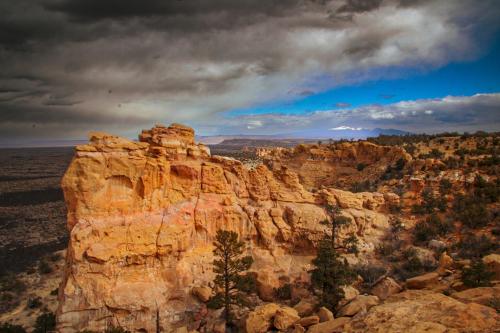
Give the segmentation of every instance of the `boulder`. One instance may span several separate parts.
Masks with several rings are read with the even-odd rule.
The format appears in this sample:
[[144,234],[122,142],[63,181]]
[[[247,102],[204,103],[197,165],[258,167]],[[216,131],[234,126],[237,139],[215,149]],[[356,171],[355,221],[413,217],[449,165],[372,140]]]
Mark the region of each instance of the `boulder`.
[[342,287],[341,287],[344,292],[344,298],[340,301],[338,306],[343,306],[348,303],[354,299],[359,295],[359,291],[355,288],[352,286],[344,286]]
[[445,242],[438,240],[432,239],[434,240],[432,240],[428,242],[428,246],[431,250],[432,249],[436,251],[439,251],[447,248],[447,246]]
[[302,333],[306,332],[305,328],[297,324],[295,324],[293,329],[292,329],[291,333]]
[[212,333],[226,333],[226,322],[223,320],[217,320],[214,324],[213,326]]
[[245,322],[245,328],[247,333],[266,333],[273,325],[273,319],[276,313],[280,308],[280,306],[276,304],[272,303],[267,304],[256,307],[254,311],[250,312]]
[[483,256],[483,261],[494,273],[495,271],[495,280],[500,280],[500,254],[491,254],[484,257]]
[[473,303],[466,304],[445,295],[426,290],[409,290],[389,297],[383,304],[372,307],[365,316],[357,316],[345,326],[343,332],[348,333],[380,332],[389,333],[411,332],[420,333],[431,332],[462,333],[471,332],[492,333],[498,330],[498,315],[494,309]]
[[275,289],[280,287],[280,283],[277,275],[273,274],[269,271],[259,271],[256,279],[257,291],[260,299],[264,301],[270,302],[275,299]]
[[415,250],[415,254],[416,256],[421,262],[426,263],[433,266],[437,265],[437,260],[435,259],[434,252],[428,249],[422,247],[418,247],[414,246],[413,249]]
[[350,322],[351,318],[346,317],[342,317],[332,320],[313,325],[308,328],[307,333],[326,333],[343,332],[343,328],[346,324]]
[[379,298],[376,296],[370,296],[360,295],[343,307],[338,311],[337,315],[342,317],[345,316],[353,316],[362,311],[366,311],[373,306],[379,304]]
[[298,312],[299,316],[303,317],[306,316],[311,315],[314,311],[316,307],[316,302],[315,302],[311,299],[303,299],[293,307]]
[[300,319],[300,317],[295,309],[288,307],[282,307],[276,311],[274,319],[274,327],[278,329],[279,330],[286,330],[289,328]]
[[310,316],[302,318],[297,323],[303,327],[308,327],[312,325],[316,324],[320,322],[320,318],[317,316]]
[[436,271],[440,276],[448,275],[449,273],[449,269],[453,267],[454,262],[452,258],[445,252],[443,252],[440,257],[438,267]]
[[481,287],[469,289],[458,292],[451,294],[451,297],[463,302],[470,303],[477,303],[482,304],[487,306],[491,306],[492,302],[496,299],[500,299],[500,286],[493,287]]
[[376,296],[381,300],[385,300],[386,299],[390,296],[399,292],[403,289],[402,288],[395,280],[390,277],[386,277],[375,285],[371,290],[371,294],[375,295]]
[[432,273],[428,273],[408,279],[406,281],[406,287],[410,289],[422,289],[431,287],[437,284],[439,278],[439,274],[435,272],[430,272]]
[[195,287],[193,288],[192,289],[192,294],[198,298],[201,302],[208,302],[211,297],[212,293],[212,292],[211,288],[207,287]]
[[174,331],[174,333],[189,333],[188,329],[186,328],[188,327],[182,326],[184,327],[176,328]]
[[325,307],[321,307],[318,311],[318,316],[321,322],[329,321],[334,319],[334,315],[333,314],[330,310]]

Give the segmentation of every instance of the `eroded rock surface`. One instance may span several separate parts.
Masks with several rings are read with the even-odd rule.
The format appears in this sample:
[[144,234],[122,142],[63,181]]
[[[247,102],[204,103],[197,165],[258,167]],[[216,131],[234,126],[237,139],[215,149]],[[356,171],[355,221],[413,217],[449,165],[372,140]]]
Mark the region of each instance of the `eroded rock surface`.
[[385,303],[371,308],[366,315],[356,317],[344,327],[344,332],[350,333],[359,332],[383,332],[388,333],[411,332],[417,333],[422,332],[480,332],[485,333],[497,331],[499,326],[497,313],[494,309],[475,303],[465,304],[445,295],[423,290],[411,290],[389,297]]
[[[192,287],[205,286],[213,279],[212,262],[212,243],[217,229],[236,231],[247,244],[247,251],[255,260],[251,270],[257,273],[263,281],[273,281],[284,275],[293,281],[307,274],[317,241],[328,231],[320,222],[327,219],[323,207],[326,202],[339,204],[352,220],[339,234],[340,239],[352,231],[359,237],[361,252],[371,251],[389,226],[384,196],[376,193],[352,193],[328,188],[314,193],[307,191],[297,173],[284,166],[270,168],[264,164],[250,170],[234,159],[210,155],[208,148],[194,142],[194,130],[175,123],[169,127],[159,126],[141,133],[139,143],[104,133],[93,133],[89,144],[77,147],[75,156],[65,175],[62,184],[68,209],[69,244],[58,312],[58,329],[63,332],[74,332],[86,329],[100,331],[111,325],[119,325],[132,331],[155,332],[157,320],[164,331],[185,326],[189,313],[197,313],[203,304],[192,293]],[[370,151],[370,146],[334,158],[354,158]],[[374,156],[387,156],[382,152],[373,152]]]

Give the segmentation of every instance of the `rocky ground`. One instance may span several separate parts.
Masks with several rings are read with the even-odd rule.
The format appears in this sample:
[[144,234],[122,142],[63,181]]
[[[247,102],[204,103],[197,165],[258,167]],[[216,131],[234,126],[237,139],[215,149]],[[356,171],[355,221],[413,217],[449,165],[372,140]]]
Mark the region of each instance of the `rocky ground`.
[[[224,332],[226,328],[220,311],[206,306],[213,293],[211,286],[211,242],[216,229],[233,229],[244,239],[255,262],[250,271],[255,280],[255,288],[245,293],[246,305],[235,308],[235,331],[251,333],[280,332],[448,332],[499,332],[500,290],[499,213],[499,136],[481,133],[463,136],[452,134],[436,136],[381,137],[362,142],[330,142],[301,144],[294,147],[252,147],[238,150],[221,146],[219,153],[231,154],[244,162],[208,155],[204,145],[194,145],[192,130],[180,125],[143,131],[140,144],[98,132],[89,145],[81,146],[64,182],[69,207],[72,243],[64,272],[62,256],[51,256],[52,248],[21,261],[22,272],[2,280],[2,297],[8,301],[0,320],[30,328],[41,311],[55,311],[57,304],[55,290],[64,274],[63,286],[59,293],[59,329],[67,333],[88,328],[98,331],[110,326],[122,326],[132,331],[197,332]],[[17,242],[28,247],[65,241],[64,212],[58,187],[62,161],[69,162],[72,152],[52,151],[49,156],[59,163],[47,161],[41,154],[33,154],[39,168],[27,167],[21,155],[11,152],[6,160],[20,162],[0,178],[2,211],[13,222],[13,216],[24,223],[5,223]],[[351,222],[340,231],[337,250],[358,276],[354,283],[343,287],[345,298],[334,308],[326,309],[311,286],[309,273],[317,242],[327,231],[319,222],[326,218],[324,207],[327,202],[338,205]],[[357,241],[356,251],[345,244],[350,235]],[[29,217],[34,211],[44,223],[37,226]],[[2,232],[1,244],[12,244],[9,236]],[[33,237],[37,232],[45,236],[45,230],[52,230],[48,237]]]

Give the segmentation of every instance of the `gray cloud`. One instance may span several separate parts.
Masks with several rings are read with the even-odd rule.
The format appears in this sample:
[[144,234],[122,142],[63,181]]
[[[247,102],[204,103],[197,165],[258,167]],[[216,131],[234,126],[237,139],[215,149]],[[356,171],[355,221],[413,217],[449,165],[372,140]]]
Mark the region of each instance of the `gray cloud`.
[[[476,56],[478,47],[475,37],[478,31],[498,27],[498,10],[495,1],[476,1],[316,0],[213,0],[167,1],[30,0],[0,1],[0,66],[0,128],[3,138],[12,135],[65,137],[72,138],[95,128],[112,130],[120,134],[135,133],[141,127],[157,122],[179,121],[198,126],[209,135],[229,129],[215,123],[213,119],[225,119],[224,113],[233,109],[249,107],[271,101],[287,101],[337,86],[379,78],[402,66],[431,68]],[[263,126],[256,122],[250,125],[254,131]],[[37,130],[33,132],[32,123],[37,123]],[[248,124],[240,124],[242,129],[248,129]]]

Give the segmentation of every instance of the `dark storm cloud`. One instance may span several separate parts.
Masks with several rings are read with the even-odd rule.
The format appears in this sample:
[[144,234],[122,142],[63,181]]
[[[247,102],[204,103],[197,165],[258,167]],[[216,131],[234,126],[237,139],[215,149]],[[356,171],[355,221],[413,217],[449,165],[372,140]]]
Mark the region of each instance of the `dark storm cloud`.
[[[76,135],[95,128],[112,127],[119,133],[137,132],[140,127],[159,121],[177,121],[199,126],[214,132],[226,132],[223,114],[228,110],[250,107],[264,102],[293,100],[334,87],[383,77],[393,68],[408,66],[430,68],[469,58],[475,54],[478,32],[498,27],[498,11],[495,1],[322,0],[148,0],[144,1],[128,0],[0,0],[0,130],[18,135]],[[262,125],[257,120],[243,128],[258,130]],[[30,126],[36,122],[36,132]],[[299,118],[306,125],[307,119]]]
[[337,12],[342,13],[357,13],[369,11],[373,10],[378,8],[382,2],[382,0],[348,0],[345,4],[338,9]]
[[158,16],[171,17],[178,16],[209,15],[213,13],[228,12],[238,15],[266,14],[267,15],[283,15],[290,7],[298,5],[305,0],[240,0],[236,1],[232,0],[174,0],[170,1],[158,0],[144,0],[140,1],[132,0],[109,0],[105,1],[95,0],[62,0],[44,5],[46,9],[64,12],[77,20],[90,21],[105,19],[118,19],[134,17],[147,17]]

